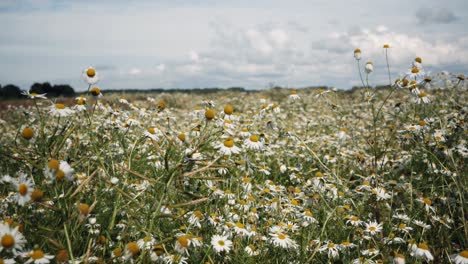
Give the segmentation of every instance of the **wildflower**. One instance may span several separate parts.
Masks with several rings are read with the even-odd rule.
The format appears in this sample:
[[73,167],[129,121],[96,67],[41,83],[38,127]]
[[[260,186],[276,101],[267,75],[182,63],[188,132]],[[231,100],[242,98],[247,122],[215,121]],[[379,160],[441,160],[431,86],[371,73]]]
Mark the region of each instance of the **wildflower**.
[[337,258],[339,255],[339,249],[340,251],[339,245],[336,244],[332,242],[327,242],[327,243],[320,247],[319,250],[321,252],[326,252],[329,258]]
[[239,147],[235,146],[235,144],[233,138],[229,138],[222,143],[214,147],[217,149],[219,149],[219,151],[222,155],[226,155],[228,156],[232,154],[239,154],[241,150]]
[[205,112],[205,116],[206,120],[211,120],[215,118],[215,112],[214,110],[210,108],[211,109],[207,109]]
[[31,251],[31,252],[26,254],[27,257],[30,257],[30,259],[24,263],[26,264],[30,263],[39,264],[46,264],[51,262],[49,261],[55,257],[52,255],[46,255],[42,250],[38,249],[35,250]]
[[50,107],[49,113],[50,113],[54,116],[62,117],[66,117],[74,113],[74,111],[63,104],[61,103],[57,103],[51,106]]
[[385,49],[389,49],[390,47],[390,45],[386,43],[386,44],[383,45],[384,50]]
[[393,255],[394,255],[393,258],[393,264],[405,264],[405,257],[404,255],[397,252],[394,252]]
[[413,68],[409,70],[406,74],[406,78],[407,77],[410,79],[416,79],[420,77],[425,75],[425,73],[422,69],[417,67],[413,67]]
[[430,103],[431,100],[430,99],[427,93],[423,91],[420,91],[417,95],[416,99],[415,97],[415,101],[417,104],[426,103]]
[[360,219],[356,216],[349,216],[347,221],[345,222],[348,224],[350,224],[356,227],[360,226],[361,224],[362,226],[363,221],[359,220]]
[[59,181],[65,179],[69,181],[73,181],[74,179],[73,175],[75,171],[66,161],[59,161],[56,159],[52,159],[48,161],[47,168],[46,167],[45,172],[46,176],[52,181],[55,180]]
[[169,254],[163,258],[163,261],[167,264],[187,264],[187,261],[186,261],[188,258],[182,256],[177,254]]
[[397,230],[403,232],[408,233],[413,230],[413,228],[406,225],[407,224],[401,223],[397,228]]
[[372,234],[370,235],[374,235],[382,231],[382,226],[381,222],[379,225],[377,222],[368,222],[370,223],[365,223],[366,228],[365,231],[366,232]]
[[276,232],[274,233],[270,233],[271,238],[271,242],[273,245],[281,247],[287,249],[291,248],[292,249],[296,249],[298,246],[297,242],[292,239],[285,233],[280,232]]
[[375,187],[377,188],[372,189],[372,193],[374,193],[376,195],[377,199],[377,201],[390,199],[392,197],[391,195],[387,193],[385,189],[380,187]]
[[256,249],[254,245],[250,244],[249,245],[245,247],[244,251],[250,256],[255,256],[259,255],[259,251],[257,250]]
[[451,256],[452,261],[456,264],[468,264],[468,250],[464,250],[458,254],[455,254]]
[[414,257],[423,259],[427,261],[431,261],[434,259],[431,253],[430,254],[429,246],[425,243],[419,243],[418,245],[414,244],[411,244],[411,256],[415,256]]
[[350,263],[355,264],[376,264],[376,262],[375,261],[371,259],[367,259],[363,257],[358,257],[360,258],[355,259]]
[[373,64],[373,63],[369,61],[369,63],[368,61],[365,65],[365,72],[368,74],[372,73],[374,71]]
[[159,130],[156,129],[158,128],[153,127],[149,127],[144,133],[144,135],[152,140],[157,141],[158,139],[161,134]]
[[31,200],[31,195],[33,191],[33,181],[30,177],[29,179],[26,174],[22,173],[18,179],[17,180],[13,180],[12,183],[17,191],[16,198],[18,205],[23,206],[28,202]]
[[324,95],[328,93],[332,90],[319,89],[317,95],[316,93],[315,98],[320,98],[318,97],[326,96]]
[[298,95],[296,90],[295,90],[291,91],[291,92],[288,98],[289,101],[293,102],[300,99],[299,95]]
[[430,229],[431,227],[431,226],[427,224],[422,221],[418,220],[413,220],[413,223],[418,226],[423,228],[424,229]]
[[354,57],[356,60],[360,60],[361,58],[361,50],[358,48],[357,47],[354,51]]
[[0,258],[0,263],[5,264],[14,264],[17,262],[13,259],[5,259],[1,257]]
[[90,92],[93,97],[93,99],[97,100],[99,99],[103,96],[100,89],[98,87],[95,87],[91,88]]
[[89,67],[85,69],[84,68],[82,75],[83,79],[89,84],[91,85],[96,84],[99,80],[99,76],[95,69],[93,67]]
[[188,247],[190,246],[191,242],[187,235],[183,234],[184,235],[179,236],[176,241],[175,243],[175,247],[174,247],[177,252],[181,254],[185,254],[188,255]]
[[418,68],[418,69],[422,68],[422,61],[421,57],[416,57],[413,62],[412,65],[413,68]]
[[23,127],[23,131],[22,129],[21,135],[24,139],[29,140],[32,138],[33,138],[34,134],[34,129],[30,127],[25,127],[24,129]]
[[230,114],[231,116],[234,111],[234,107],[231,105],[226,105],[224,108],[224,113],[229,116]]
[[247,149],[258,150],[262,149],[263,147],[263,143],[259,141],[259,137],[256,135],[250,135],[250,137],[244,141],[244,144]]
[[371,249],[366,249],[361,251],[361,254],[365,256],[373,256],[378,255],[380,251],[379,250],[374,248],[369,248]]
[[232,241],[228,240],[228,236],[214,235],[211,240],[211,244],[217,253],[224,252],[228,253],[229,252],[232,245]]
[[140,248],[136,242],[130,242],[126,244],[125,251],[124,256],[125,254],[125,259],[130,259],[139,254],[140,250]]
[[20,94],[27,96],[30,99],[37,99],[35,98],[43,99],[47,99],[46,94],[47,93],[42,94],[38,94],[34,92],[30,93],[30,91],[24,91]]
[[13,228],[8,224],[4,223],[0,223],[0,252],[4,251],[4,250],[8,252],[9,251],[16,255],[18,251],[22,251],[26,241],[23,235],[19,230],[19,226],[17,226]]
[[85,111],[86,109],[86,105],[85,107],[86,102],[86,98],[82,96],[75,98],[76,104],[73,108],[74,110],[79,111]]

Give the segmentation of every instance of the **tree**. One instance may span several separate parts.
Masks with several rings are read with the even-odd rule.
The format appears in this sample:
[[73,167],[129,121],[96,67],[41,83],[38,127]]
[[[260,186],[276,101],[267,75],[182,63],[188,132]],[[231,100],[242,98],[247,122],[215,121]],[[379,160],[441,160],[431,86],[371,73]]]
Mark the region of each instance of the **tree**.
[[21,92],[20,88],[14,85],[10,84],[7,85],[1,88],[1,94],[2,98],[6,99],[17,98],[21,98]]

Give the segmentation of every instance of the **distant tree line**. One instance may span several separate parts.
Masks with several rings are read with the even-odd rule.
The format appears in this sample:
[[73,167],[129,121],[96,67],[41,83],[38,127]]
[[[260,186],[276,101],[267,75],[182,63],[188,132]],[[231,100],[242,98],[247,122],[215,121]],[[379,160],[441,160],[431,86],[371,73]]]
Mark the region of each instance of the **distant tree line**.
[[[73,88],[69,85],[52,85],[47,82],[43,83],[34,83],[29,90],[30,93],[44,94],[45,92],[47,95],[47,97],[61,97],[59,96],[67,97],[71,97],[75,96],[75,92]],[[0,99],[17,99],[26,98],[22,94],[22,90],[17,86],[10,84],[4,86],[0,85]]]

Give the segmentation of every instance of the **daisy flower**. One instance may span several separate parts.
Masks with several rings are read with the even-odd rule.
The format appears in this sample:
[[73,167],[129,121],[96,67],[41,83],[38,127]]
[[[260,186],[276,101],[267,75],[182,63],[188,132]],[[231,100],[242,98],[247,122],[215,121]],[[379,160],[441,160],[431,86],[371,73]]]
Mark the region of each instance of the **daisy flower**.
[[455,254],[451,256],[452,261],[456,264],[468,264],[468,250],[465,250],[459,253],[460,254]]
[[34,136],[34,129],[30,127],[24,127],[21,132],[21,135],[24,139],[29,140],[33,138]]
[[373,63],[369,61],[369,63],[368,61],[365,65],[365,72],[368,74],[372,73],[374,70]]
[[336,244],[332,242],[327,242],[326,244],[322,245],[319,249],[320,252],[326,252],[329,258],[337,258],[339,255],[339,245]]
[[251,244],[247,246],[244,249],[244,251],[250,256],[255,256],[259,255],[259,251],[257,250],[256,249],[254,245]]
[[32,93],[29,92],[31,91],[24,91],[20,94],[27,96],[30,99],[37,99],[35,98],[43,99],[47,99],[46,94],[47,93],[42,94],[38,94],[34,92]]
[[228,155],[235,154],[239,154],[241,150],[241,149],[234,144],[234,142],[233,138],[229,138],[222,143],[221,143],[216,146],[215,145],[215,149],[219,149],[219,152],[223,155],[230,156]]
[[405,257],[404,255],[397,252],[394,252],[393,260],[393,264],[403,264],[407,263],[405,261]]
[[275,232],[277,233],[270,233],[271,239],[271,241],[270,241],[273,245],[278,246],[282,248],[289,249],[289,248],[294,249],[298,248],[298,246],[297,242],[292,239],[285,233],[279,232]]
[[7,264],[14,264],[17,262],[13,259],[5,259],[1,257],[0,258],[0,263]]
[[229,241],[227,236],[218,235],[214,235],[211,240],[211,244],[217,253],[224,252],[228,253],[230,250],[233,243],[230,240]]
[[380,187],[375,187],[377,188],[372,189],[372,193],[374,193],[376,195],[377,201],[383,200],[387,200],[391,198],[392,197],[391,195],[387,193],[385,189]]
[[298,95],[296,90],[295,90],[291,91],[291,92],[288,98],[289,101],[292,102],[296,101],[300,99],[300,96]]
[[349,216],[347,221],[346,222],[347,224],[351,224],[353,226],[357,227],[363,224],[363,220],[362,222],[357,216]]
[[354,57],[356,60],[360,60],[361,58],[361,50],[358,48],[357,47],[354,51]]
[[46,264],[51,262],[49,261],[55,257],[52,255],[46,255],[42,250],[38,249],[34,250],[29,253],[25,254],[25,256],[31,258],[24,263],[27,264],[32,263],[37,264]]
[[139,254],[140,252],[140,248],[136,242],[130,242],[126,244],[125,249],[124,255],[126,260],[130,259]]
[[12,183],[17,191],[16,200],[18,204],[18,205],[23,206],[28,202],[31,200],[31,194],[33,191],[33,181],[32,179],[27,177],[27,175],[22,173],[18,179],[12,181]]
[[431,100],[429,96],[426,92],[422,91],[420,91],[416,96],[414,100],[416,102],[414,103],[420,104],[424,103],[426,104],[431,102]]
[[101,91],[100,88],[96,87],[94,87],[89,90],[90,94],[91,92],[92,98],[92,99],[97,100],[101,99],[102,97],[103,96]]
[[89,67],[85,69],[84,69],[82,73],[82,76],[83,78],[87,83],[91,85],[96,84],[99,80],[99,76],[95,69],[93,67]]
[[149,127],[144,133],[144,135],[152,140],[157,141],[162,134],[161,133],[157,128],[153,127]]
[[51,106],[50,107],[49,113],[53,115],[53,116],[62,117],[66,117],[74,113],[74,111],[63,104],[59,103],[57,103]]
[[263,148],[263,143],[259,141],[259,137],[255,135],[249,135],[251,136],[244,141],[244,146],[248,149],[255,150],[259,150]]
[[411,256],[415,256],[414,257],[423,259],[427,261],[432,261],[434,258],[429,249],[429,246],[425,243],[419,243],[418,245],[414,244],[411,244]]
[[188,258],[182,256],[177,254],[171,254],[164,257],[163,260],[166,264],[185,264],[189,263],[187,261]]
[[382,226],[381,222],[379,225],[377,222],[368,222],[370,223],[365,223],[366,228],[365,231],[366,232],[372,235],[374,235],[382,231]]
[[4,251],[3,250],[7,251],[11,251],[14,255],[16,255],[18,251],[22,251],[24,246],[26,242],[26,240],[21,232],[18,231],[19,227],[17,226],[13,228],[8,224],[4,223],[0,223],[0,252]]

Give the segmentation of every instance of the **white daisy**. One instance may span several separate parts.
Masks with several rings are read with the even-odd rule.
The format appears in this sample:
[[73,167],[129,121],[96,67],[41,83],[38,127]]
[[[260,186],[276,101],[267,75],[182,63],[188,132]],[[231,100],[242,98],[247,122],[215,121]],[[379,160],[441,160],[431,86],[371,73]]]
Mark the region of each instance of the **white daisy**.
[[459,253],[460,254],[455,254],[451,256],[452,262],[453,260],[455,264],[468,264],[468,250],[465,250]]
[[289,248],[294,249],[298,248],[298,246],[297,242],[290,238],[286,233],[278,232],[276,233],[270,233],[271,239],[271,241],[270,241],[273,245],[278,246],[282,248],[289,249]]
[[8,224],[4,223],[0,223],[0,252],[4,251],[11,252],[15,255],[19,252],[17,251],[22,251],[24,246],[26,242],[26,240],[21,232],[18,231],[19,227],[15,227],[13,228]]
[[253,150],[261,150],[263,147],[263,143],[259,141],[259,140],[258,136],[254,135],[250,135],[250,137],[245,140],[244,143],[245,148]]
[[42,94],[38,94],[34,92],[32,93],[29,92],[31,91],[24,91],[20,94],[27,96],[30,99],[37,99],[35,98],[43,99],[47,99],[46,94],[47,93]]
[[425,243],[419,243],[418,245],[414,244],[411,244],[411,256],[415,256],[414,257],[423,259],[427,261],[432,261],[434,258],[430,252],[429,249],[428,245]]
[[218,235],[214,235],[211,240],[211,244],[217,253],[224,252],[228,253],[230,250],[232,245],[232,241],[228,240],[228,237],[226,236]]
[[82,76],[85,81],[90,85],[95,84],[99,81],[99,76],[95,69],[93,67],[89,67],[85,69],[84,69],[82,73]]
[[368,234],[374,235],[382,231],[382,226],[381,222],[379,225],[377,222],[368,222],[370,223],[365,223],[366,228],[365,232],[370,233]]
[[327,242],[319,248],[319,251],[327,254],[329,258],[337,258],[339,255],[339,245],[336,244],[332,242]]
[[239,154],[241,150],[240,148],[236,146],[233,139],[231,138],[229,138],[222,143],[221,143],[216,146],[215,145],[215,149],[219,149],[219,152],[223,155],[230,156],[228,155],[235,154]]
[[33,191],[33,181],[30,177],[29,179],[26,174],[22,173],[18,179],[13,179],[12,183],[16,190],[17,191],[16,198],[18,205],[23,206],[28,202],[31,200],[31,194]]
[[54,256],[45,254],[42,250],[38,249],[37,249],[25,254],[26,257],[29,257],[29,261],[28,259],[25,263],[26,264],[32,263],[37,264],[45,264],[50,263],[50,260],[54,258]]
[[51,106],[50,107],[49,113],[53,115],[53,116],[62,117],[66,117],[74,113],[74,111],[63,104],[59,103],[57,103]]

